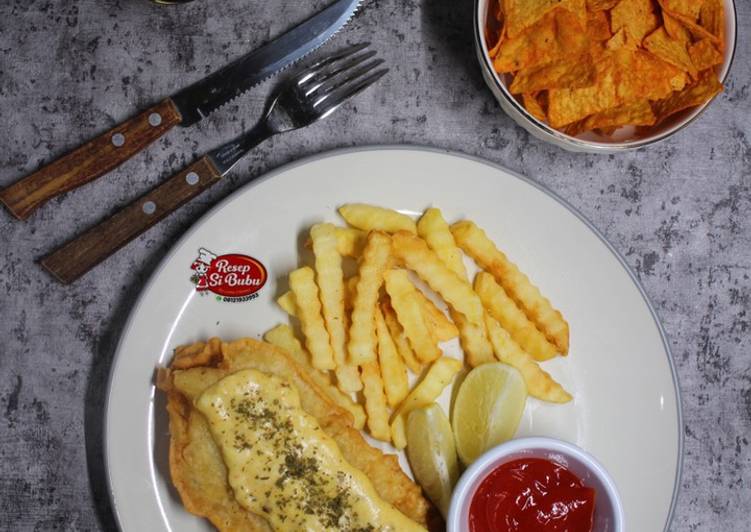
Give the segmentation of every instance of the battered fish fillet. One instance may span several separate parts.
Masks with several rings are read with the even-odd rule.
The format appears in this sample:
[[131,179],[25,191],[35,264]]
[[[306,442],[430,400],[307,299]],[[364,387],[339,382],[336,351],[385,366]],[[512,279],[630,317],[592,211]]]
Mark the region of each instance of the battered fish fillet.
[[169,369],[161,369],[158,375],[158,387],[167,393],[170,424],[170,469],[173,482],[187,511],[209,519],[220,531],[272,531],[266,520],[244,509],[235,499],[227,478],[227,471],[219,449],[212,437],[206,420],[193,406],[193,400],[207,388],[227,375],[243,369],[254,369],[284,378],[296,386],[299,392],[303,409],[317,419],[322,429],[335,440],[346,460],[369,478],[380,496],[408,517],[432,530],[441,528],[435,510],[422,495],[421,489],[403,473],[395,456],[387,455],[367,444],[359,431],[354,428],[351,414],[337,405],[305,372],[310,370],[298,364],[283,351],[269,344],[251,339],[243,339],[227,343],[213,338],[206,343],[198,343],[178,348]]

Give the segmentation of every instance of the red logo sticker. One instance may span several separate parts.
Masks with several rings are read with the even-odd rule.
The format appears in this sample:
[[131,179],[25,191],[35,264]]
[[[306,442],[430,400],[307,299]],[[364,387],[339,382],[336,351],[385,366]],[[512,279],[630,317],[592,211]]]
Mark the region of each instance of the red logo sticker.
[[191,278],[196,287],[196,291],[204,295],[209,292],[216,294],[218,299],[230,302],[239,302],[254,299],[258,296],[257,292],[263,287],[267,279],[267,270],[261,262],[254,258],[246,255],[233,253],[218,256],[205,248],[199,248],[198,257],[191,263],[191,268],[194,272]]

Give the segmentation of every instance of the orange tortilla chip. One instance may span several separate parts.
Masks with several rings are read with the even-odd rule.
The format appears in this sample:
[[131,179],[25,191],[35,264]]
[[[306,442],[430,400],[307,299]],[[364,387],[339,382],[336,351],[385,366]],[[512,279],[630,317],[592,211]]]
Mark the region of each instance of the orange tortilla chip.
[[611,29],[613,33],[617,32],[620,28],[627,28],[631,36],[640,42],[644,37],[658,27],[658,19],[653,10],[652,0],[622,0],[610,11],[611,23]]
[[510,92],[516,94],[534,92],[554,88],[578,88],[590,86],[595,83],[595,67],[590,56],[584,56],[552,62],[548,64],[518,71],[509,88]]
[[522,95],[524,105],[527,111],[535,118],[540,121],[546,122],[547,118],[546,113],[538,95],[534,93],[526,93]]
[[[501,40],[494,57],[494,68],[499,73],[513,72],[554,61],[567,56],[578,55],[584,51],[587,45],[587,39],[583,29],[579,25],[577,16],[566,10],[556,9],[546,15],[538,22],[516,37],[507,37]],[[574,28],[570,31],[558,31],[558,28]]]
[[510,38],[514,38],[543,18],[548,12],[561,3],[561,0],[502,0],[502,6],[505,19],[505,29],[506,35]]
[[692,62],[699,71],[704,70],[723,63],[723,56],[715,47],[709,39],[703,39],[689,46],[688,52]]
[[[586,27],[588,19],[586,4],[586,0],[564,0],[556,7],[559,9],[565,10],[575,16],[578,21],[578,25],[581,27]],[[566,27],[559,25],[558,30],[559,32],[576,30],[576,28]]]
[[596,84],[590,87],[575,89],[551,89],[548,94],[549,103],[548,108],[548,118],[552,127],[559,128],[579,120],[587,116],[604,110],[618,104],[616,93],[614,73],[608,72],[599,78]]
[[497,46],[501,39],[503,34],[503,24],[504,20],[502,11],[499,0],[489,0],[488,9],[486,18],[485,31],[484,29],[486,42],[490,50],[491,59],[494,55],[492,51]]
[[666,31],[664,27],[660,27],[646,37],[643,41],[644,48],[664,61],[690,73],[693,78],[698,77],[698,72],[691,59],[685,45],[679,41],[671,38]]
[[687,17],[679,14],[671,13],[672,16],[686,27],[694,38],[698,40],[705,38],[707,38],[719,45],[724,46],[720,38],[696,22]]
[[698,21],[700,10],[702,5],[702,1],[696,0],[660,0],[660,4],[664,10],[674,14],[682,15],[689,18],[694,21]]
[[603,11],[599,11],[595,12],[587,12],[587,34],[592,41],[605,41],[611,38],[610,25],[606,13]]
[[659,99],[668,97],[673,91],[682,89],[686,82],[686,74],[677,68],[644,51],[623,47],[616,50],[604,52],[602,57],[595,63],[597,73],[595,86],[576,89],[549,89],[548,118],[552,126],[557,128],[583,119],[588,116],[625,103],[641,99]]
[[691,43],[691,35],[687,28],[667,12],[663,11],[662,14],[664,26],[666,31],[671,38],[680,42],[687,46]]
[[626,28],[621,28],[606,42],[605,46],[607,50],[615,50],[626,47],[634,50],[638,47],[638,43],[632,38]]
[[656,122],[656,117],[647,99],[641,99],[602,111],[586,118],[583,125],[584,130],[600,129],[603,130],[613,130],[626,125],[652,125]]
[[672,91],[683,89],[688,80],[685,72],[643,50],[632,50],[624,48],[613,52],[617,66],[617,83],[616,87],[619,104],[643,98],[653,100],[667,97]]
[[553,59],[552,46],[546,46],[550,43],[555,43],[556,37],[556,29],[555,18],[554,14],[549,14],[522,34],[515,37],[509,37],[503,38],[495,49],[494,64],[494,69],[499,73],[513,72],[525,68],[547,62]]
[[584,124],[586,119],[580,120],[559,128],[562,132],[566,134],[574,137],[585,131]]
[[718,38],[721,51],[724,49],[725,37],[725,27],[724,10],[722,0],[704,0],[701,6],[699,21],[700,26]]
[[656,117],[647,99],[642,99],[605,110],[563,127],[564,132],[569,135],[575,136],[585,131],[596,130],[600,135],[607,136],[612,135],[618,128],[628,125],[641,126],[645,125],[649,126],[655,123]]
[[500,44],[501,46],[502,39],[499,39],[493,47],[488,50],[488,56],[489,54],[490,59],[494,61],[499,52]]
[[532,117],[573,136],[586,131],[608,136],[623,126],[634,126],[641,131],[684,109],[706,102],[723,88],[714,70],[722,63],[725,37],[724,0],[490,0],[488,29],[500,38],[488,44],[496,72],[514,74],[508,88]]
[[592,12],[596,12],[603,11],[611,9],[617,5],[620,0],[587,0],[586,5],[588,11]]
[[717,94],[722,91],[723,87],[717,78],[714,72],[706,72],[698,81],[679,92],[675,92],[666,98],[658,101],[652,102],[653,111],[657,117],[658,124],[671,115],[688,108],[700,105],[710,100]]

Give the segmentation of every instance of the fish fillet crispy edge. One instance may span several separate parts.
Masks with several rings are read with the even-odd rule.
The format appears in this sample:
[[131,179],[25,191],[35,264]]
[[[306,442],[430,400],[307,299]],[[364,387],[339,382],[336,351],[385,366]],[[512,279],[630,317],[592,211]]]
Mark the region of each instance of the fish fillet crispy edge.
[[334,403],[306,373],[309,369],[298,364],[282,350],[267,343],[247,338],[226,343],[213,337],[207,342],[200,342],[177,348],[169,369],[161,368],[157,374],[157,386],[167,394],[170,423],[170,471],[173,483],[188,511],[210,520],[219,530],[232,532],[241,530],[264,532],[272,530],[264,519],[242,508],[233,496],[227,478],[227,471],[218,448],[211,437],[206,420],[192,405],[193,398],[219,379],[240,369],[253,368],[288,379],[300,389],[304,409],[317,418],[325,432],[334,439],[348,462],[362,471],[370,479],[380,496],[407,516],[432,530],[442,530],[442,522],[434,507],[423,497],[420,487],[405,476],[395,455],[387,455],[369,445],[358,430],[354,429],[351,414]]

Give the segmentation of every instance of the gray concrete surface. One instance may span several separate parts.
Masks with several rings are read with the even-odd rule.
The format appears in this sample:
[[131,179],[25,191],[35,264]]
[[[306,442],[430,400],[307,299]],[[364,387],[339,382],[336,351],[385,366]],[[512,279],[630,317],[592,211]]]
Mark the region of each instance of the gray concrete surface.
[[[138,292],[165,251],[197,217],[242,181],[300,157],[343,146],[391,143],[424,144],[473,154],[509,167],[549,187],[577,207],[612,241],[638,275],[664,322],[680,376],[685,416],[685,464],[673,532],[749,530],[748,513],[751,508],[751,362],[749,337],[751,296],[751,156],[750,45],[747,32],[742,32],[728,89],[693,126],[656,147],[615,156],[573,155],[529,137],[502,113],[483,84],[472,47],[470,0],[366,0],[362,11],[328,48],[366,39],[372,41],[393,68],[389,78],[323,126],[279,138],[254,151],[226,181],[142,237],[73,287],[56,285],[35,263],[36,259],[215,144],[254,123],[270,86],[261,86],[232,103],[197,128],[175,131],[141,156],[84,189],[51,202],[25,224],[0,213],[0,530],[108,530],[114,527],[105,490],[101,446],[103,397],[115,343]],[[261,44],[326,1],[197,0],[186,6],[160,7],[143,0],[3,0],[0,4],[0,186],[4,186],[246,50]],[[738,1],[741,29],[751,28],[751,2]]]

